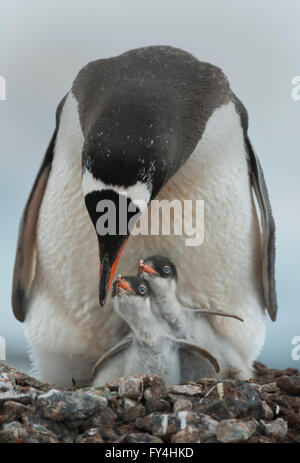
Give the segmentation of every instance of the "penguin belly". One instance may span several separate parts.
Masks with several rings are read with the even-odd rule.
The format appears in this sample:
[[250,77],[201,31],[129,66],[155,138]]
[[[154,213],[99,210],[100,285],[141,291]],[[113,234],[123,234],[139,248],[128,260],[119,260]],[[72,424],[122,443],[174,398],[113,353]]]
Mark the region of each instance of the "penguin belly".
[[91,385],[94,387],[104,386],[104,384],[122,376],[134,375],[155,374],[163,378],[167,385],[178,384],[180,380],[180,375],[179,356],[176,347],[171,343],[162,341],[161,345],[159,349],[141,345],[135,338],[131,347],[117,354],[113,357],[105,361],[104,365],[100,367],[96,377]]

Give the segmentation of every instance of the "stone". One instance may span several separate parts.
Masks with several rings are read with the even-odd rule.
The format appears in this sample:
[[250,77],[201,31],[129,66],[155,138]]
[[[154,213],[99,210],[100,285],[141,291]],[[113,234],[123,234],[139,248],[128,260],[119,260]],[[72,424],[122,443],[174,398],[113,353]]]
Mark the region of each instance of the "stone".
[[218,420],[244,417],[250,415],[260,419],[262,413],[261,408],[261,400],[259,394],[245,381],[232,381],[230,380],[223,384],[222,393],[221,392],[217,385],[210,391],[212,392],[199,401],[198,409],[203,413],[209,415]]
[[85,434],[80,435],[76,438],[76,442],[79,443],[102,443],[104,442],[102,437],[100,433],[98,428],[92,428],[88,430],[83,433]]
[[262,417],[265,419],[269,420],[273,418],[274,414],[270,406],[264,401],[261,402],[262,412]]
[[139,429],[144,430],[159,437],[165,437],[177,432],[181,430],[180,421],[176,415],[172,414],[167,414],[154,412],[149,415],[142,418],[138,418],[135,422],[135,426]]
[[203,414],[198,414],[199,422],[200,437],[201,441],[204,441],[212,437],[215,437],[216,433],[216,428],[218,424],[218,421],[207,415]]
[[6,401],[5,403],[4,401],[3,410],[4,412],[14,416],[18,416],[23,413],[29,410],[29,407],[21,403],[16,402],[12,401]]
[[280,377],[277,381],[277,385],[278,385],[280,389],[291,394],[300,395],[300,375],[296,375],[298,376],[284,376]]
[[144,397],[146,406],[147,413],[150,413],[156,411],[164,412],[168,412],[171,411],[171,406],[169,402],[160,396],[160,391],[159,391],[150,387],[145,389],[144,393]]
[[123,437],[122,442],[127,443],[163,443],[163,440],[162,440],[158,437],[152,435],[148,433],[138,433],[132,432],[127,434]]
[[171,443],[195,443],[200,442],[199,430],[195,427],[188,425],[183,430],[179,431],[171,437]]
[[146,413],[146,410],[144,406],[140,403],[136,403],[132,406],[126,407],[124,410],[123,414],[123,418],[125,422],[133,422],[139,417],[144,417]]
[[20,423],[16,421],[11,421],[11,422],[4,424],[0,429],[0,443],[25,443],[29,437],[27,432],[24,426]]
[[261,422],[264,428],[265,435],[273,438],[277,441],[281,441],[282,440],[286,437],[288,430],[287,422],[283,419],[281,418],[277,418],[276,420],[269,423],[265,423],[262,419]]
[[86,419],[93,415],[98,411],[103,410],[107,405],[107,399],[93,395],[87,392],[72,392],[60,391],[52,388],[50,391],[39,396],[37,400],[37,407],[44,418],[48,418],[55,421],[73,421]]
[[123,380],[119,386],[118,391],[120,397],[126,397],[130,399],[134,399],[138,400],[142,398],[143,392],[143,381],[141,377],[135,376],[129,376]]
[[[99,411],[90,417],[90,418],[83,421],[80,421],[80,427],[84,430],[91,428],[98,427],[114,427],[117,420],[117,416],[116,412],[115,412],[108,407],[103,408],[105,409]],[[122,415],[122,413],[119,414]]]
[[173,409],[175,413],[181,411],[191,411],[193,408],[193,404],[191,400],[181,399],[181,398],[176,400],[173,406]]
[[269,393],[273,393],[278,391],[279,389],[276,382],[271,382],[273,383],[268,383],[261,386],[261,390],[264,392]]
[[167,391],[168,393],[179,394],[187,396],[193,396],[200,395],[200,397],[203,393],[203,388],[201,385],[197,385],[183,384],[185,385],[180,385],[170,386]]
[[5,402],[8,401],[13,401],[25,404],[32,404],[35,400],[38,395],[38,394],[35,389],[27,387],[21,388],[7,388],[5,391],[3,386],[2,384],[2,392],[0,388],[0,404]]
[[217,425],[216,430],[216,434],[217,440],[223,443],[235,443],[242,442],[248,440],[257,429],[258,424],[255,420],[247,421],[243,421],[235,419],[227,419],[229,420],[224,420]]

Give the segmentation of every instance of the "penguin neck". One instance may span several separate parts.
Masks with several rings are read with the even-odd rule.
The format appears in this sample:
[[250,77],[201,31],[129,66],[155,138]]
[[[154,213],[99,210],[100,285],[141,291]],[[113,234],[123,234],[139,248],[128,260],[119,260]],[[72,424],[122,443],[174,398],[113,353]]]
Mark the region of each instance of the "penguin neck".
[[138,321],[137,325],[133,329],[138,342],[142,345],[149,347],[153,349],[157,346],[161,345],[161,341],[165,336],[173,334],[168,324],[162,318],[158,316],[151,310],[147,315],[144,311],[144,318]]
[[182,314],[182,307],[180,303],[175,294],[164,294],[157,302],[158,307],[161,315],[166,322],[172,326],[172,328],[179,329],[181,324],[180,321]]

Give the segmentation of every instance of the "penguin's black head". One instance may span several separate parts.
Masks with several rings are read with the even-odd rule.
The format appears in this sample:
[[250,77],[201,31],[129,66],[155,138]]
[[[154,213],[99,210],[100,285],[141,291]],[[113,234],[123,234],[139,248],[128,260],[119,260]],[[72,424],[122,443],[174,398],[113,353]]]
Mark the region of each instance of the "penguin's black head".
[[119,276],[112,286],[112,294],[111,292],[112,297],[121,297],[122,295],[133,296],[144,298],[148,298],[151,294],[151,289],[148,283],[143,278],[132,276]]
[[175,265],[171,262],[169,258],[164,256],[156,255],[148,258],[144,260],[140,261],[139,268],[139,274],[141,275],[146,274],[152,277],[160,277],[166,279],[173,280],[177,281],[177,271]]
[[118,260],[125,244],[137,220],[148,205],[179,167],[178,152],[180,141],[175,138],[181,134],[176,128],[172,108],[168,108],[170,98],[156,100],[145,91],[138,88],[122,88],[114,91],[103,104],[103,108],[87,125],[82,157],[83,171],[83,188],[86,206],[97,233],[99,246],[100,266],[99,299],[102,306],[105,304],[107,293],[111,285]]

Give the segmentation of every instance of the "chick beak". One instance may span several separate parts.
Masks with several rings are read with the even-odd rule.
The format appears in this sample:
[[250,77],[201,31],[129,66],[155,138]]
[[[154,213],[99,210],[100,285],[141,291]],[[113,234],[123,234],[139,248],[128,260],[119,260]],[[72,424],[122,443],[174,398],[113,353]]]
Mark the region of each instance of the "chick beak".
[[143,262],[145,261],[141,260],[139,265],[140,273],[142,274],[143,272],[151,274],[157,274],[159,273],[155,270],[148,264],[147,264]]
[[131,287],[127,281],[119,275],[117,279],[117,294],[120,295],[120,288],[124,289],[126,291],[133,292],[131,293],[135,294],[134,290]]

